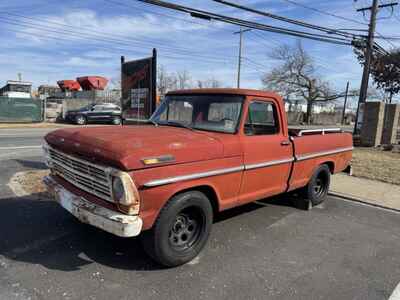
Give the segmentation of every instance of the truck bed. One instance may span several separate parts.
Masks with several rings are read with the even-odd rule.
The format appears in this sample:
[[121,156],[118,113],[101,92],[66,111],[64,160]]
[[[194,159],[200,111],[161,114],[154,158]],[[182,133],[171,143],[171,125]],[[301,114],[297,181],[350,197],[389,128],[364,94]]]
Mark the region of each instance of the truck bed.
[[294,158],[295,160],[292,175],[290,178],[290,189],[292,190],[305,185],[313,173],[315,167],[323,163],[328,163],[333,174],[340,172],[347,168],[349,162],[352,156],[353,142],[351,133],[344,132],[339,128],[304,129],[304,128],[299,129],[291,128],[289,131],[290,138],[293,144]]

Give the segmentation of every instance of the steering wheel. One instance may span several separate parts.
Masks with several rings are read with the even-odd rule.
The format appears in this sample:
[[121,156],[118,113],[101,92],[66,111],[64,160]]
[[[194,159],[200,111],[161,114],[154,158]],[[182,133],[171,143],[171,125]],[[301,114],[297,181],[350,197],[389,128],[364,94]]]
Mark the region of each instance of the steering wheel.
[[219,121],[221,122],[229,121],[233,122],[233,120],[229,118],[224,118]]

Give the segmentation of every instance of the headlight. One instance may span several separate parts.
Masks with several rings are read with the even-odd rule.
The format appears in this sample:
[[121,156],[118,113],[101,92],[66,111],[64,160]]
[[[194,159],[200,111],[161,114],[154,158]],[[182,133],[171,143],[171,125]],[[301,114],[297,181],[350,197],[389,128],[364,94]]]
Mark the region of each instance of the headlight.
[[139,213],[140,201],[139,197],[139,193],[132,179],[128,173],[122,172],[117,172],[113,174],[112,181],[112,189],[113,199],[116,204],[121,211],[132,215]]
[[121,204],[128,205],[131,203],[126,203],[127,201],[125,194],[125,189],[122,181],[120,177],[114,177],[113,182],[113,193],[114,201],[115,201]]

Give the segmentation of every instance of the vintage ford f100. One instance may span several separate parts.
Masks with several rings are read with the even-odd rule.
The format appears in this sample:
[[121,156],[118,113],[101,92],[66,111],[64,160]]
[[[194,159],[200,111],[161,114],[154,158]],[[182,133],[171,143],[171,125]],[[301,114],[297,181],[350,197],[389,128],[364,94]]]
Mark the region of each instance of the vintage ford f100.
[[59,129],[45,136],[44,151],[51,174],[44,179],[47,186],[61,205],[81,221],[122,237],[141,236],[145,249],[153,259],[166,266],[175,266],[186,263],[195,257],[205,245],[209,236],[215,214],[221,211],[271,196],[296,190],[312,205],[317,205],[325,200],[330,185],[330,175],[342,171],[348,167],[352,156],[352,135],[335,129],[289,130],[282,98],[274,93],[262,91],[235,89],[201,89],[170,92],[146,125],[138,126],[77,128]]

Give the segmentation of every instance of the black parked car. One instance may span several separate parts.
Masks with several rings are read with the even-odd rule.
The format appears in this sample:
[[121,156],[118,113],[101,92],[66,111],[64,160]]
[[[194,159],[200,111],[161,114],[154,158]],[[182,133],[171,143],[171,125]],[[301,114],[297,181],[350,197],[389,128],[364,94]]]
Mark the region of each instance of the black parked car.
[[83,125],[89,123],[111,123],[115,125],[121,124],[121,108],[114,104],[104,103],[106,104],[92,104],[78,110],[71,110],[67,112],[65,117],[67,121],[75,123],[79,125]]

